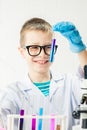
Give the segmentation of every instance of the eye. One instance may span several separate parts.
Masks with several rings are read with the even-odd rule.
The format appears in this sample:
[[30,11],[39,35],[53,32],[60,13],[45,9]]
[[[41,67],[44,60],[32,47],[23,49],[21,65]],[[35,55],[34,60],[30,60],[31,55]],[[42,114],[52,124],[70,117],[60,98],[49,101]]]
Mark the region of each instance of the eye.
[[31,49],[35,49],[35,50],[39,49],[39,47],[35,45],[30,47]]
[[45,47],[48,49],[51,49],[51,45],[49,45]]

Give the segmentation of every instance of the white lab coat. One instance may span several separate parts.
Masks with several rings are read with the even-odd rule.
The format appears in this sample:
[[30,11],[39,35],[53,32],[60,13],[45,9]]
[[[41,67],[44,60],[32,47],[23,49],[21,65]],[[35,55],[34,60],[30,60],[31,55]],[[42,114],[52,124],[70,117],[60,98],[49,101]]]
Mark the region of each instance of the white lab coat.
[[22,107],[25,111],[25,114],[38,114],[40,106],[41,108],[42,106],[44,111],[43,113],[47,115],[50,114],[56,114],[60,115],[61,114],[66,115],[67,119],[67,130],[72,130],[72,125],[76,124],[75,123],[75,120],[73,119],[72,114],[73,110],[80,104],[80,88],[81,80],[80,78],[76,76],[74,77],[69,74],[59,75],[61,74],[52,74],[52,79],[50,85],[50,89],[49,96],[45,97],[41,91],[32,83],[28,76],[22,80],[18,82],[10,84],[6,89],[0,92],[0,115],[1,115],[3,119],[4,125],[6,125],[6,115],[9,114],[19,114],[21,108],[22,110]]

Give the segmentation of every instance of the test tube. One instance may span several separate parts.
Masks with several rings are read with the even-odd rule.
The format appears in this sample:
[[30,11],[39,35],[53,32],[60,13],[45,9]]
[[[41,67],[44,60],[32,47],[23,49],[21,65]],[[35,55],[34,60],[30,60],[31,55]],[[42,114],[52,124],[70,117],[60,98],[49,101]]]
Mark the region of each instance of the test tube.
[[36,119],[35,115],[33,115],[32,120],[32,130],[36,130]]
[[50,130],[55,130],[55,117],[52,115],[51,119]]
[[[38,130],[42,130],[42,119],[40,117],[38,124]],[[43,114],[43,110],[42,106],[39,110],[39,116],[42,116]]]
[[[20,123],[19,130],[23,130],[23,118],[20,118]],[[20,116],[23,116],[24,114],[24,110],[22,108],[20,111]]]
[[51,49],[50,58],[50,62],[53,62],[54,58],[54,51],[55,47],[56,39],[53,39],[52,42]]

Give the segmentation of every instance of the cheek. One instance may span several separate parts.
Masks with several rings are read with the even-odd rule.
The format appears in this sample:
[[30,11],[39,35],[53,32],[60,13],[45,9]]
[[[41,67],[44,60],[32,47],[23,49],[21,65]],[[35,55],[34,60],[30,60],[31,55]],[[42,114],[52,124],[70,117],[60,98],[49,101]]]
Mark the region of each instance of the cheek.
[[27,63],[30,64],[33,62],[31,57],[28,57],[27,59]]
[[27,62],[28,66],[31,68],[35,67],[34,66],[34,61],[33,57],[29,56],[28,55]]

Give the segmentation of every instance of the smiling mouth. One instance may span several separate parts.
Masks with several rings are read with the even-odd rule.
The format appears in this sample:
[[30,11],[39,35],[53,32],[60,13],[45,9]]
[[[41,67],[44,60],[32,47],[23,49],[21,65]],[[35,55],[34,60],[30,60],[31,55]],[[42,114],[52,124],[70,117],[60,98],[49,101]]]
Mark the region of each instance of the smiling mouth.
[[43,65],[49,62],[48,60],[43,61],[41,60],[37,61],[34,61],[37,63]]

